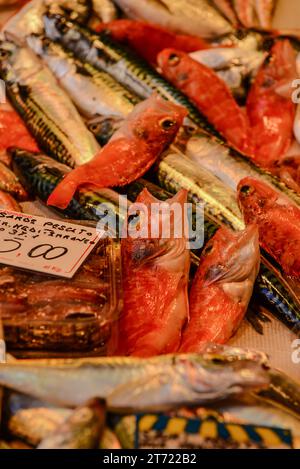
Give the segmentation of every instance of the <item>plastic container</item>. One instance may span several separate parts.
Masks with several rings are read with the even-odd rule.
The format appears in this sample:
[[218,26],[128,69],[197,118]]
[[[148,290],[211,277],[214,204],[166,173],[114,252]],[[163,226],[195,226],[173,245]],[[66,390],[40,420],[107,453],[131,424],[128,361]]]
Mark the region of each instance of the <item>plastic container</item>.
[[111,336],[112,330],[122,307],[120,245],[111,239],[107,239],[100,242],[89,257],[71,280],[29,272],[5,266],[0,266],[0,312],[3,322],[5,339],[8,351],[17,356],[55,356],[105,354],[107,344]]

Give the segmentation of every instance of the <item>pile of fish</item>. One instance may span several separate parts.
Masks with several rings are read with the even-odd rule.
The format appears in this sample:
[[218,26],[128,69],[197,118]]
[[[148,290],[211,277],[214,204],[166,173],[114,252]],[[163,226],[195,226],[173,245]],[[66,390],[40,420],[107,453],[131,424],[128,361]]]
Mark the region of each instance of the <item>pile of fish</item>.
[[[105,427],[105,406],[111,411],[159,410],[165,406],[204,405],[247,391],[260,389],[260,395],[278,401],[280,394],[274,382],[288,389],[284,405],[293,402],[292,411],[300,416],[298,386],[266,369],[264,362],[247,352],[222,351],[218,359],[207,351],[207,343],[226,344],[236,332],[246,316],[259,333],[263,331],[262,322],[269,319],[259,311],[264,307],[300,337],[300,243],[299,112],[293,98],[294,82],[298,77],[299,39],[270,30],[274,1],[205,1],[64,0],[58,1],[30,0],[3,26],[0,44],[0,76],[4,82],[9,103],[0,104],[0,207],[21,212],[21,201],[37,198],[64,217],[106,223],[109,215],[121,222],[113,234],[121,239],[124,306],[107,346],[108,359],[13,362],[0,366],[0,384],[57,406],[78,407],[72,414],[64,409],[53,411],[61,431],[29,438],[29,445],[41,447],[98,447]],[[3,267],[0,273],[1,310],[5,319],[22,314],[29,304],[36,315],[45,310],[38,293],[40,286],[26,281],[26,273],[14,274]],[[203,243],[191,252],[189,230],[178,233],[178,225],[172,210],[175,205],[183,226],[195,226],[198,206],[204,207]],[[54,319],[68,312],[68,302],[78,290],[69,288],[61,281],[52,281],[44,295],[61,295],[62,310],[57,317],[49,300],[46,313]],[[101,285],[92,283],[78,297],[78,314],[93,307],[103,293]],[[167,237],[162,233],[166,221],[170,229]],[[192,208],[188,218],[185,208],[188,201]],[[128,212],[124,194],[132,204]],[[81,441],[84,426],[90,429]],[[14,419],[8,427],[14,429]]]

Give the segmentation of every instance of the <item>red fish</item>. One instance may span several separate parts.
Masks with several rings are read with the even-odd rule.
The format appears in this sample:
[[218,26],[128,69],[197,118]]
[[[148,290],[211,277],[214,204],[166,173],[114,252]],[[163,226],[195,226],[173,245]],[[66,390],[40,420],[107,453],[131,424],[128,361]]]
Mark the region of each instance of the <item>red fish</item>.
[[233,146],[242,151],[247,153],[250,151],[249,146],[249,126],[246,114],[237,104],[230,90],[224,82],[214,71],[202,64],[192,59],[188,54],[172,49],[166,49],[159,54],[158,59],[158,63],[165,78],[182,91],[190,99],[215,127]]
[[95,157],[92,161],[77,168],[68,174],[49,197],[48,204],[64,209],[68,206],[77,188],[83,185],[88,185],[103,188],[126,185],[142,176],[153,164],[160,155],[173,141],[187,113],[185,108],[164,100],[156,95],[138,104],[109,142]]
[[240,232],[234,232],[226,228],[220,228],[208,244],[203,253],[200,262],[190,293],[190,320],[184,331],[180,351],[184,353],[200,353],[208,342],[220,344],[225,344],[237,330],[245,315],[253,290],[255,280],[259,271],[260,259],[258,232],[256,225],[252,225]]
[[288,40],[276,42],[271,51],[271,55],[260,69],[248,95],[247,104],[247,111],[252,129],[252,133],[255,146],[254,157],[257,163],[264,168],[272,167],[282,157],[283,157],[291,145],[293,136],[293,126],[295,117],[296,107],[290,96],[285,97],[279,94],[279,90],[282,84],[292,81],[297,76],[295,63],[296,59],[295,52]]
[[260,244],[281,266],[286,274],[298,278],[300,277],[300,209],[289,198],[275,190],[265,183],[254,178],[248,177],[241,181],[238,187],[238,195],[239,201],[246,223],[257,223],[259,230]]
[[[120,335],[116,355],[128,355],[146,357],[175,352],[180,344],[182,328],[188,318],[188,296],[187,292],[190,260],[190,255],[186,245],[187,241],[184,236],[176,238],[174,236],[174,228],[178,227],[177,222],[171,214],[160,215],[158,235],[162,235],[161,228],[163,219],[170,223],[170,238],[156,237],[158,238],[145,237],[133,238],[122,239],[123,280],[124,294],[124,308],[119,323]],[[176,203],[182,218],[184,215],[184,204],[187,198],[187,193],[184,189],[174,197],[166,202],[162,202],[154,198],[145,188],[139,196],[135,204],[143,204],[148,214],[153,204],[160,208],[164,205],[171,207]],[[145,217],[141,222],[141,231],[145,227],[153,228],[153,219]]]
[[121,19],[106,23],[102,23],[94,29],[98,32],[105,30],[109,31],[116,40],[124,43],[135,50],[140,55],[152,64],[156,64],[157,56],[159,52],[166,48],[175,48],[187,52],[191,52],[212,47],[203,40],[197,37],[193,36],[176,34],[156,25],[143,22],[126,19]]
[[10,147],[18,145],[19,147],[31,152],[37,152],[38,148],[36,142],[30,134],[22,120],[13,108],[8,104],[0,104],[0,151],[3,152],[7,150]]

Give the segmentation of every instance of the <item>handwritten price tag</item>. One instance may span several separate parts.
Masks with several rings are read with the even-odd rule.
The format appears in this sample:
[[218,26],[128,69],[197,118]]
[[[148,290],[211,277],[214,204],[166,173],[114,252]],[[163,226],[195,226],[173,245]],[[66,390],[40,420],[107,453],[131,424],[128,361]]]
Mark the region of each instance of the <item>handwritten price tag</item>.
[[100,234],[97,233],[96,229],[36,216],[27,215],[5,210],[0,210],[0,263],[13,266],[67,278],[72,278],[82,264],[100,239]]

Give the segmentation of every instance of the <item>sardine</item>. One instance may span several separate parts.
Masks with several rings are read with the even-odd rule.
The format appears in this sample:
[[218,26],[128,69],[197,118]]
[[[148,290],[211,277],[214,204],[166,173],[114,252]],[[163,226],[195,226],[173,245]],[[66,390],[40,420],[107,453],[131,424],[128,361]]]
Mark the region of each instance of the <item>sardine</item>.
[[9,168],[2,163],[0,161],[0,190],[4,191],[9,193],[20,200],[25,200],[27,196],[26,192],[25,191],[17,177]]
[[97,116],[115,116],[125,118],[140,101],[138,97],[122,86],[117,81],[104,71],[98,71],[91,65],[81,62],[57,43],[52,42],[48,39],[41,36],[32,35],[27,38],[27,43],[32,50],[43,59],[44,63],[49,67],[58,80],[62,87],[71,98],[74,103],[81,113],[87,118],[94,118]]
[[155,23],[172,30],[188,34],[193,34],[197,36],[204,37],[220,36],[227,33],[233,29],[228,21],[213,8],[208,0],[150,0],[152,1],[140,0],[137,2],[134,0],[115,0],[115,2],[124,12],[129,17],[135,19],[142,19],[149,22]]
[[260,365],[252,361],[242,361],[215,363],[213,357],[205,359],[199,355],[166,355],[150,359],[120,358],[94,358],[71,360],[25,360],[21,362],[17,361],[5,364],[0,364],[0,384],[7,387],[24,392],[40,399],[62,406],[74,406],[81,405],[96,395],[106,399],[108,408],[125,410],[158,409],[186,404],[201,404],[221,400],[228,396],[238,394],[242,392],[267,387],[269,382],[267,371]]
[[38,449],[97,449],[104,429],[106,416],[105,407],[105,403],[99,399],[93,399],[74,410],[72,414],[59,426],[38,445]]
[[93,135],[88,131],[76,109],[68,97],[58,85],[56,79],[51,73],[34,54],[31,50],[24,47],[20,48],[11,43],[5,42],[0,45],[1,56],[0,61],[0,74],[6,83],[8,95],[16,109],[25,121],[27,126],[38,142],[40,148],[62,162],[72,166],[82,164],[92,159],[100,148]]
[[96,68],[101,71],[105,71],[127,88],[142,98],[148,98],[153,92],[157,92],[164,98],[186,107],[189,113],[190,119],[200,127],[216,135],[219,135],[208,122],[207,120],[183,94],[171,85],[145,61],[137,56],[124,46],[112,39],[108,33],[104,31],[98,34],[73,22],[70,21],[61,15],[56,15],[46,14],[44,18],[45,29],[46,35],[49,39],[60,42],[64,47],[72,52],[83,62],[87,62]]

